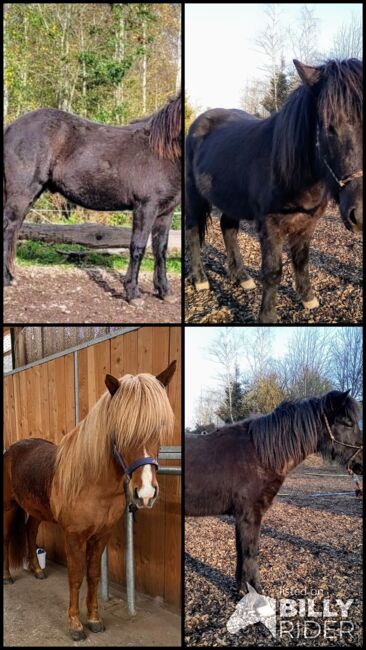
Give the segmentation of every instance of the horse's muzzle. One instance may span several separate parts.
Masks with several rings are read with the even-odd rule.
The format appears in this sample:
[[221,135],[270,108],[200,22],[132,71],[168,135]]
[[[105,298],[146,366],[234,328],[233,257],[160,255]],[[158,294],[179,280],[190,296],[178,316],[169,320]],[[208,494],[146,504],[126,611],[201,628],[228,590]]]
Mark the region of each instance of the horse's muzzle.
[[154,493],[153,497],[145,498],[147,497],[139,497],[137,488],[135,488],[132,495],[131,496],[131,500],[134,505],[138,508],[140,509],[145,507],[148,508],[152,508],[158,496],[159,490],[158,486],[157,485],[154,489]]

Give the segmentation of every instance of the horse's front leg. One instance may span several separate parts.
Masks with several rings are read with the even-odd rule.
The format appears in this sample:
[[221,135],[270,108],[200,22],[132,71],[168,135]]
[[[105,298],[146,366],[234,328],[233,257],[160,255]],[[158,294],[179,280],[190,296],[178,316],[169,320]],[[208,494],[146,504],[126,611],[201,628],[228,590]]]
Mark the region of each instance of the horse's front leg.
[[319,303],[312,289],[309,274],[309,252],[310,244],[318,219],[310,219],[307,214],[308,224],[300,231],[292,232],[289,236],[289,243],[295,276],[295,287],[298,294],[304,307],[308,309],[312,309],[318,307]]
[[280,283],[282,274],[282,257],[283,237],[279,227],[272,218],[271,215],[267,215],[259,225],[259,230],[262,258],[262,269],[263,291],[262,302],[259,317],[259,323],[272,323],[277,322],[276,308],[275,306],[278,287]]
[[246,582],[255,588],[258,593],[262,593],[262,589],[260,579],[257,561],[258,549],[258,543],[261,519],[253,511],[236,517],[237,564],[236,577],[238,588],[243,590],[246,594],[247,590]]
[[87,624],[90,630],[95,633],[104,631],[105,627],[99,615],[98,606],[98,599],[97,594],[101,568],[101,557],[104,549],[110,536],[110,532],[99,539],[88,539],[86,552],[87,568],[87,583],[88,587],[87,594],[87,607],[88,615]]
[[143,305],[143,299],[141,299],[138,287],[138,276],[140,267],[145,251],[148,238],[151,232],[156,212],[156,207],[151,205],[138,204],[134,209],[133,218],[133,228],[130,246],[130,259],[128,269],[124,281],[124,285],[126,293],[127,301],[137,306]]
[[159,298],[172,302],[174,299],[169,289],[169,287],[166,272],[166,256],[168,243],[169,231],[171,225],[173,214],[171,210],[167,213],[162,214],[157,217],[152,229],[152,247],[155,260],[154,277],[154,287],[158,294]]
[[71,637],[74,641],[84,640],[86,637],[79,616],[79,593],[85,570],[85,541],[82,536],[65,532],[65,546],[67,561],[69,588],[69,607],[68,611],[69,629]]

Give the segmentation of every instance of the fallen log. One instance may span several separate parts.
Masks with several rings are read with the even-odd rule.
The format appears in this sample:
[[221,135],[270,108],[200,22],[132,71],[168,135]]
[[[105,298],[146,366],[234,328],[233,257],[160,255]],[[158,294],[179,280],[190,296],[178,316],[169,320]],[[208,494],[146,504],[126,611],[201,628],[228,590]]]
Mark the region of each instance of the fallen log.
[[102,225],[95,223],[89,223],[73,225],[45,224],[34,224],[25,222],[20,230],[20,238],[28,240],[36,240],[47,243],[73,243],[85,245],[94,248],[108,247],[113,248],[117,247],[128,248],[130,243],[131,235],[131,228]]
[[[20,233],[20,239],[25,240],[35,240],[47,243],[72,243],[84,245],[95,249],[102,248],[129,248],[132,230],[130,228],[113,226],[94,223],[90,223],[70,225],[50,224],[36,224],[25,222],[22,226]],[[181,231],[171,230],[169,234],[168,250],[181,250]],[[148,243],[148,248],[151,247],[150,237]]]

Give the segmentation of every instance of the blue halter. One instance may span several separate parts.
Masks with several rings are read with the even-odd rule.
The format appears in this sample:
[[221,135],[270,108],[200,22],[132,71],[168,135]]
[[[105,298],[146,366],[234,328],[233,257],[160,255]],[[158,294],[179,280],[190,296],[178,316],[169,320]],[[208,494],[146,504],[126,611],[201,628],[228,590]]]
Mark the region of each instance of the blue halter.
[[115,436],[113,432],[112,436],[113,454],[115,458],[119,464],[121,466],[126,477],[127,483],[131,480],[133,472],[140,466],[149,465],[154,465],[157,470],[159,466],[157,461],[151,457],[145,457],[138,459],[132,463],[128,467],[124,460],[117,448]]

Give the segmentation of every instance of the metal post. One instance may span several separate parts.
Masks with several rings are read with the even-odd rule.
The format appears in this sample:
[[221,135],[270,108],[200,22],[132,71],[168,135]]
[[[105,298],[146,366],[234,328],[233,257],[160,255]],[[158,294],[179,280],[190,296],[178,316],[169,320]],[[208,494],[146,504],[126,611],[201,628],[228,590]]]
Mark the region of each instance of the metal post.
[[101,596],[103,601],[109,601],[109,586],[108,563],[108,550],[107,545],[102,553],[101,562]]
[[133,535],[133,512],[130,508],[130,504],[127,504],[125,512],[126,534],[126,579],[127,601],[129,614],[133,616],[136,615],[135,604],[135,591],[134,568],[134,558]]

